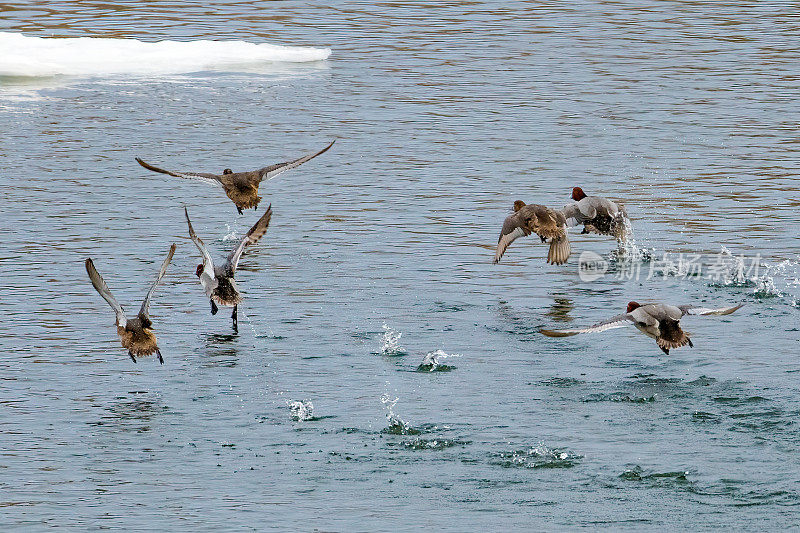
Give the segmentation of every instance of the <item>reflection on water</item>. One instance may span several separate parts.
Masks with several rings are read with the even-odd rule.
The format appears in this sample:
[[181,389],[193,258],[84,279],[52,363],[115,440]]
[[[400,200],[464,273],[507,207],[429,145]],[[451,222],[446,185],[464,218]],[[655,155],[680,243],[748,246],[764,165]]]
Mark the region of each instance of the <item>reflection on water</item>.
[[220,366],[233,367],[237,365],[237,360],[239,356],[239,348],[235,342],[240,339],[238,334],[205,334],[205,348],[202,352],[203,360],[202,364],[206,367]]
[[552,295],[554,301],[545,315],[554,320],[562,322],[567,322],[572,320],[568,313],[573,310],[574,306],[572,299],[554,294],[556,295]]
[[121,431],[143,433],[151,431],[151,423],[154,418],[168,411],[168,407],[163,404],[159,398],[153,399],[153,396],[145,391],[133,391],[124,397],[119,397],[109,405],[99,420],[89,424],[93,426],[110,426]]

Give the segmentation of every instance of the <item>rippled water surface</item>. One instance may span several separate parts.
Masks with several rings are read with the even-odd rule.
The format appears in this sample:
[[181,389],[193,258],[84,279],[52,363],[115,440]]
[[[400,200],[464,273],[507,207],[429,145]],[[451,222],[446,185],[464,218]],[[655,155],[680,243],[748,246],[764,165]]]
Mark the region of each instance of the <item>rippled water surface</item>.
[[[217,66],[195,72],[28,76],[23,71],[0,78],[0,264],[3,272],[0,379],[0,519],[6,529],[63,525],[79,530],[109,527],[185,530],[232,528],[323,530],[471,530],[791,528],[800,526],[800,360],[800,273],[797,102],[800,23],[783,3],[679,2],[341,2],[326,6],[305,2],[85,2],[0,2],[0,30],[35,37],[103,37],[144,41],[220,39],[332,49],[327,61]],[[242,259],[237,277],[245,295],[236,336],[225,311],[212,317],[194,273],[200,255],[188,238],[182,207],[189,207],[197,231],[221,258],[256,219],[253,210],[240,217],[220,189],[143,170],[134,156],[171,168],[212,172],[257,168],[316,150],[338,138],[332,150],[260,187],[275,212],[268,232]],[[618,259],[611,240],[572,233],[574,254],[566,266],[546,265],[546,247],[532,238],[517,240],[498,266],[491,263],[500,226],[515,199],[561,207],[576,186],[624,202],[634,224],[637,247]],[[665,355],[635,328],[564,339],[545,338],[538,328],[580,327],[621,312],[629,300],[722,305],[745,302],[734,316],[684,319],[695,345]],[[135,311],[171,241],[179,249],[151,307],[165,365],[147,357],[133,365],[115,336],[112,312],[88,282],[82,261],[91,256],[124,308]],[[587,249],[605,256],[612,271],[592,283],[578,277],[578,255]],[[717,259],[726,265],[718,280],[707,276]],[[683,263],[692,256],[706,269],[697,274]]]

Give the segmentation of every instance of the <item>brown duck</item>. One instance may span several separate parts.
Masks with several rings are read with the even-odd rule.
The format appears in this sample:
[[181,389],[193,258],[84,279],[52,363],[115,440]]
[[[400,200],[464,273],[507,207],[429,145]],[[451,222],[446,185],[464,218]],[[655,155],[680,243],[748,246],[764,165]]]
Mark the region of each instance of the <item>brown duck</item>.
[[133,362],[137,362],[136,358],[149,355],[155,353],[160,363],[165,363],[157,345],[157,339],[152,327],[152,323],[149,313],[149,305],[151,298],[164,275],[176,249],[176,245],[172,244],[155,281],[149,290],[142,304],[138,314],[135,318],[127,319],[121,306],[112,295],[105,282],[94,266],[92,259],[87,258],[85,264],[88,275],[95,289],[108,303],[114,311],[116,315],[117,332],[120,338],[122,346],[128,349],[128,353]]
[[221,175],[207,173],[185,172],[180,172],[165,170],[154,166],[137,157],[136,160],[140,165],[149,170],[177,177],[200,180],[216,185],[222,186],[227,195],[235,204],[239,213],[242,214],[242,209],[256,208],[262,199],[258,194],[258,189],[261,182],[272,178],[285,171],[296,167],[329,150],[335,141],[316,153],[304,156],[291,161],[276,164],[251,171],[241,172],[234,172],[230,169],[225,169]]
[[519,237],[537,234],[543,243],[549,240],[550,244],[546,262],[553,264],[564,264],[568,259],[571,252],[570,244],[567,235],[566,219],[560,211],[551,209],[543,205],[527,204],[517,199],[514,203],[514,213],[506,218],[501,231],[496,249],[494,263],[498,263],[509,245]]
[[744,305],[714,309],[690,305],[676,306],[660,303],[653,303],[641,305],[634,301],[628,303],[626,312],[583,329],[553,330],[541,329],[540,333],[552,337],[565,337],[585,333],[599,332],[622,327],[632,323],[641,332],[656,340],[658,346],[668,356],[671,349],[687,346],[693,347],[693,343],[686,332],[680,326],[680,319],[685,315],[729,315]]
[[217,304],[227,307],[233,307],[232,318],[234,331],[238,332],[238,318],[237,313],[238,305],[243,300],[234,278],[239,260],[246,246],[257,243],[266,232],[270,221],[272,212],[270,205],[265,213],[251,228],[236,248],[230,252],[223,266],[215,266],[208,250],[201,239],[197,236],[193,228],[186,207],[185,211],[190,237],[202,254],[203,262],[197,266],[196,273],[206,294],[210,298],[212,316],[218,312]]

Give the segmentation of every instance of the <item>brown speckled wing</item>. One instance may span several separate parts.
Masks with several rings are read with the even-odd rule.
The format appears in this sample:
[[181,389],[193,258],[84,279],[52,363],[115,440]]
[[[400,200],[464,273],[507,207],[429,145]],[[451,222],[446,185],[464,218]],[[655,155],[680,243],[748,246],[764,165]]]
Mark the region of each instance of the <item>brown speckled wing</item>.
[[174,242],[170,248],[166,257],[154,282],[150,288],[143,302],[139,312],[139,317],[149,320],[149,303],[156,289],[164,275],[176,249],[176,245]]
[[240,258],[246,246],[257,243],[266,232],[270,223],[272,212],[271,203],[266,212],[262,216],[251,228],[237,247],[231,253],[228,257],[226,265],[232,274],[235,272]]
[[107,286],[104,280],[94,266],[92,259],[87,258],[85,262],[86,269],[92,284],[96,290],[107,302],[115,312],[116,318],[116,325],[120,327],[125,327],[127,321],[123,310],[121,306],[113,296]]
[[165,174],[176,177],[199,180],[216,185],[221,185],[222,176],[208,173],[180,172],[165,170],[150,164],[137,157],[136,160],[141,166],[151,171]]
[[523,218],[519,216],[519,212],[507,217],[503,224],[496,249],[494,263],[498,263],[502,257],[505,251],[512,242],[518,238],[532,234],[523,223]]

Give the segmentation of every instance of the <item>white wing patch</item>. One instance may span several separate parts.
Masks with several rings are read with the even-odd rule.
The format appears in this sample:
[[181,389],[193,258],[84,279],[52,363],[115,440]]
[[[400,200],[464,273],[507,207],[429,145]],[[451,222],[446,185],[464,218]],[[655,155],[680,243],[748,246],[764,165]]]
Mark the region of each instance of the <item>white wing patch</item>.
[[571,336],[583,333],[594,333],[624,327],[632,323],[635,320],[627,313],[616,316],[604,321],[595,324],[587,328],[579,329],[555,330],[540,329],[541,334],[551,337],[564,337]]
[[177,172],[172,173],[178,177],[195,180],[201,181],[205,183],[217,186],[221,188],[223,187],[222,183],[219,180],[196,174]]
[[196,234],[190,221],[187,208],[185,208],[185,213],[191,239],[195,244],[201,253],[203,260],[203,270],[200,276],[200,280],[207,294],[210,296],[210,292],[217,287],[218,283],[215,276],[213,262],[211,255],[201,239]]
[[688,305],[679,307],[684,315],[697,315],[701,316],[718,315],[727,315],[731,314],[743,306],[745,304],[739,304],[735,306],[715,309],[712,308],[698,307]]

